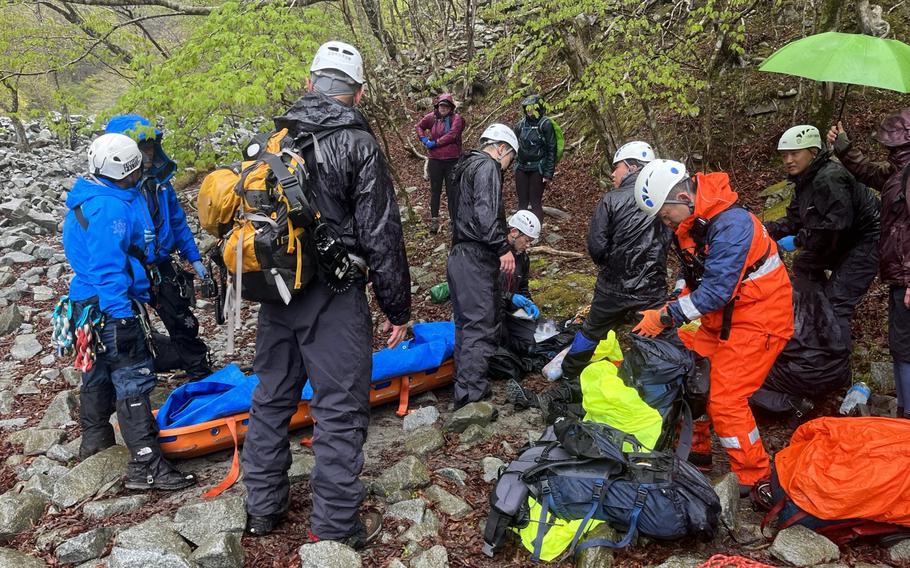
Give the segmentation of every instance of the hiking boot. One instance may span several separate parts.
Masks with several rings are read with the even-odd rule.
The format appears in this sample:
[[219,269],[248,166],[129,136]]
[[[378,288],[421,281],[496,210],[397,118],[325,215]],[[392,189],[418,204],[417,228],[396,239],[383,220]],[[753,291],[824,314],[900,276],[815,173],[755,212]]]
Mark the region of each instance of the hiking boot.
[[176,469],[162,454],[157,439],[158,430],[156,420],[152,414],[148,396],[126,398],[115,403],[119,422],[124,441],[132,456],[128,466],[125,487],[129,489],[140,490],[158,489],[172,491],[186,488],[195,484],[197,480],[193,474],[185,474]]
[[514,408],[521,410],[538,406],[538,395],[532,391],[526,390],[515,380],[511,378],[506,386],[506,397],[508,401],[516,407]]
[[116,395],[112,384],[104,384],[93,388],[83,388],[80,393],[80,422],[82,429],[82,437],[79,452],[79,459],[83,460],[116,444],[113,427],[110,423],[110,416],[116,411],[115,402]]
[[273,532],[277,527],[286,517],[286,512],[262,516],[256,516],[248,514],[245,528],[246,532],[253,536],[258,537],[265,536]]
[[430,223],[429,230],[432,235],[436,235],[439,231],[440,230],[440,226],[439,219],[435,217],[433,218],[432,218]]
[[355,550],[361,550],[368,544],[374,541],[379,535],[382,529],[382,516],[378,513],[371,510],[361,514],[359,520],[359,525],[353,534],[343,538],[335,539],[321,539],[311,531],[308,531],[308,538],[311,543],[319,542],[321,540],[332,540],[343,544]]

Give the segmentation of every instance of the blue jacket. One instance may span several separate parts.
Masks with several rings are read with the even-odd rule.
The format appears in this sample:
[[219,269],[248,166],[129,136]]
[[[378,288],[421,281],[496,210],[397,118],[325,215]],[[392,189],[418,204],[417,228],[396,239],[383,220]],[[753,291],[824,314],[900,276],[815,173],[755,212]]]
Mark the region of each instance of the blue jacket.
[[[140,193],[140,203],[144,204],[155,225],[157,240],[156,246],[151,248],[148,264],[158,264],[169,259],[171,254],[176,250],[185,261],[192,262],[202,259],[187,222],[185,213],[179,202],[175,191],[170,181],[176,170],[176,164],[163,150],[161,144],[162,132],[155,129],[155,155],[151,170],[145,172],[147,177]],[[129,114],[113,116],[106,126],[106,133],[121,133],[125,134],[139,126],[150,127],[149,120],[139,115]],[[133,137],[142,142],[146,137],[146,133],[133,133]]]
[[[131,300],[149,301],[149,284],[143,263],[137,256],[147,253],[143,233],[153,228],[146,209],[137,206],[139,195],[137,188],[123,189],[101,178],[78,178],[67,196],[66,204],[69,209],[64,220],[63,243],[66,256],[75,274],[70,283],[69,295],[71,300],[79,301],[97,297],[102,313],[114,319],[133,316]],[[88,224],[87,229],[81,226],[74,211],[78,205]]]

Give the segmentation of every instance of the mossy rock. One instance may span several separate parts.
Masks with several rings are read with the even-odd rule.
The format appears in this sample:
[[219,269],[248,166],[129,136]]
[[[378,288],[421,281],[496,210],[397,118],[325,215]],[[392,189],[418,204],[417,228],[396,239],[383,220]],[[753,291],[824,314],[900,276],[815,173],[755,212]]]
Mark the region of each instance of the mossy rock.
[[554,275],[543,276],[529,281],[529,287],[532,292],[535,303],[547,314],[573,314],[592,300],[596,276],[583,273],[574,273],[560,272]]

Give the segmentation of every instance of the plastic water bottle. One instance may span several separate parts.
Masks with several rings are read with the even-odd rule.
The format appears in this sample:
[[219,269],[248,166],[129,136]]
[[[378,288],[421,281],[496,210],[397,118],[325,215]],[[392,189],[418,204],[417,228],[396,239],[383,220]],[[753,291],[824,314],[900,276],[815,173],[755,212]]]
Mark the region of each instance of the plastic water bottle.
[[866,404],[871,394],[870,388],[863,382],[859,382],[852,385],[848,391],[838,412],[843,415],[850,415],[859,404]]
[[545,377],[550,381],[556,381],[562,377],[562,363],[571,346],[569,346],[558,354],[549,362],[545,365],[542,371]]

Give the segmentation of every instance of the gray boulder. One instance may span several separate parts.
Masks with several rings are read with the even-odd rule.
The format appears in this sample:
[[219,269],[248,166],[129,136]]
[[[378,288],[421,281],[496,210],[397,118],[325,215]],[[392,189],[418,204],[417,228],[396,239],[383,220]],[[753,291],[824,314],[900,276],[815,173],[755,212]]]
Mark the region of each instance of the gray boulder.
[[435,472],[461,486],[465,486],[465,481],[467,478],[467,473],[461,469],[453,468],[441,468]]
[[482,458],[483,476],[484,482],[491,483],[495,482],[498,478],[500,468],[506,464],[501,459],[490,456]]
[[193,568],[190,558],[192,552],[190,547],[173,528],[169,520],[156,516],[121,533],[117,538],[108,560],[110,568],[145,568],[151,566],[158,568]]
[[34,494],[45,500],[50,501],[53,495],[53,489],[55,481],[48,474],[39,473],[30,477],[27,482],[23,485],[23,491],[29,492]]
[[66,475],[57,481],[54,488],[53,502],[62,507],[69,507],[95,495],[109,484],[125,475],[127,464],[130,459],[130,454],[127,448],[118,445],[107,449],[84,460],[76,466]]
[[296,483],[309,478],[315,466],[315,457],[308,454],[293,454],[292,459],[292,463],[288,473],[290,483]]
[[0,568],[46,568],[47,564],[43,561],[39,559],[22,553],[12,549],[4,548],[0,548]]
[[460,433],[473,423],[482,426],[489,424],[498,417],[498,411],[489,402],[475,402],[466,405],[459,409],[451,416],[446,424],[446,430]]
[[420,542],[427,538],[434,538],[438,536],[440,527],[440,523],[438,518],[432,510],[426,509],[420,522],[413,524],[401,537],[406,541],[411,541]]
[[437,504],[438,510],[455,519],[461,519],[468,515],[473,511],[470,505],[462,499],[450,493],[444,489],[436,485],[432,485],[424,491],[427,497],[433,502]]
[[0,496],[0,543],[6,543],[20,533],[30,528],[41,518],[44,513],[47,500],[32,492],[26,492],[18,493],[14,491],[10,491]]
[[[613,564],[613,550],[606,547],[593,547],[583,550],[578,556],[578,560],[576,564],[576,568],[610,568]],[[616,540],[616,532],[606,523],[602,523],[586,534],[581,540],[583,541],[591,539],[602,538],[612,540]]]
[[870,372],[872,383],[878,391],[885,392],[892,392],[895,388],[894,371],[892,362],[884,362],[874,361],[870,363]]
[[66,564],[75,564],[98,558],[102,555],[115,532],[114,527],[101,527],[80,534],[60,544],[55,550],[55,554],[59,562]]
[[739,527],[739,511],[740,507],[739,486],[738,476],[731,471],[719,479],[714,485],[714,490],[718,497],[721,505],[721,511],[720,518],[724,524],[735,532]]
[[243,568],[245,557],[241,542],[241,534],[221,532],[210,536],[202,542],[192,555],[192,560],[201,568]]
[[403,427],[405,431],[409,432],[425,426],[429,426],[435,423],[439,418],[439,413],[435,406],[429,406],[420,408],[411,412],[404,417],[403,422]]
[[902,563],[910,562],[910,539],[901,541],[889,548],[889,554],[890,558],[893,562]]
[[76,410],[77,406],[75,391],[71,390],[66,390],[58,393],[47,408],[42,419],[38,424],[38,428],[60,428],[74,423],[72,413]]
[[431,453],[443,447],[445,443],[444,437],[441,431],[437,428],[430,426],[426,426],[410,432],[405,441],[405,451],[410,454],[421,456]]
[[132,511],[144,505],[149,499],[148,494],[140,494],[110,499],[90,502],[85,504],[83,508],[83,514],[90,519],[101,519]]
[[11,266],[17,264],[29,263],[33,262],[37,259],[33,256],[20,251],[14,251],[6,254],[2,257],[0,257],[0,265],[5,266]]
[[384,514],[384,518],[395,520],[405,520],[414,523],[418,523],[422,521],[424,513],[426,509],[426,502],[422,499],[411,499],[398,502],[388,507]]
[[36,334],[23,334],[17,336],[11,349],[10,354],[13,359],[21,361],[27,360],[33,357],[42,351],[42,345],[37,339]]
[[769,550],[772,556],[795,566],[809,566],[836,561],[840,555],[837,545],[825,537],[801,525],[796,525],[778,532]]
[[705,562],[705,558],[692,555],[673,555],[656,568],[696,568]]
[[301,568],[356,568],[362,566],[362,561],[359,554],[348,546],[334,541],[320,541],[315,543],[301,546],[298,552],[301,562]]
[[489,441],[495,433],[490,426],[482,426],[475,424],[471,424],[464,430],[459,439],[461,446],[465,447],[469,447],[481,442]]
[[23,317],[16,304],[13,304],[0,311],[0,335],[5,335],[14,331],[17,330],[24,320]]
[[445,547],[441,545],[436,545],[431,548],[415,556],[410,562],[410,568],[448,568],[449,564],[447,551]]
[[177,510],[174,520],[176,530],[185,538],[193,544],[199,545],[211,535],[221,532],[230,532],[243,533],[246,521],[245,498],[240,496],[231,497],[205,501],[184,506]]
[[422,488],[430,484],[430,474],[424,463],[414,456],[407,456],[381,474],[379,478],[373,481],[374,492],[383,496],[387,496],[398,491]]

